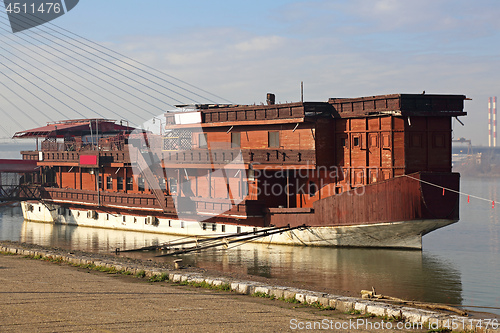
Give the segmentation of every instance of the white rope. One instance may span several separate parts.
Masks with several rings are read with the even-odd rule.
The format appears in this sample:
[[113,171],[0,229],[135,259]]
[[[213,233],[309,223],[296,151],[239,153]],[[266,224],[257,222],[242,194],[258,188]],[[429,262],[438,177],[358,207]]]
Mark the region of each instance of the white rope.
[[474,198],[492,203],[494,203],[494,201],[493,200],[480,197],[462,192],[458,191],[448,188],[429,182],[407,175],[404,175],[404,176],[432,186],[444,189],[451,192],[456,193],[460,195],[466,195],[466,196]]

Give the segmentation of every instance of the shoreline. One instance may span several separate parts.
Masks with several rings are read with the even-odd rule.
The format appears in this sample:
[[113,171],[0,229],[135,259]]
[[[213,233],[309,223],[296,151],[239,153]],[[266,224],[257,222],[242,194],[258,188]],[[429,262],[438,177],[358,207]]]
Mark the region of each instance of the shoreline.
[[[413,306],[393,304],[387,301],[378,301],[343,295],[335,295],[322,292],[269,283],[269,279],[261,278],[249,280],[243,279],[239,276],[229,276],[221,272],[215,272],[192,267],[183,269],[174,269],[174,262],[158,262],[151,260],[146,261],[120,256],[80,251],[71,251],[64,249],[47,247],[10,241],[0,241],[0,252],[33,257],[39,259],[48,259],[66,263],[76,266],[92,265],[112,270],[128,272],[132,275],[143,274],[144,277],[153,278],[163,277],[171,282],[191,285],[202,284],[211,287],[222,287],[238,294],[251,295],[300,303],[306,305],[314,305],[345,312],[352,312],[384,318],[398,318],[407,322],[418,323],[431,323],[436,322],[440,327],[450,320],[470,323],[476,332],[485,332],[475,327],[482,323],[483,318],[493,319],[496,315],[480,312],[468,312],[469,317],[459,316],[455,313],[424,309]],[[500,332],[499,328],[486,331],[489,332]]]

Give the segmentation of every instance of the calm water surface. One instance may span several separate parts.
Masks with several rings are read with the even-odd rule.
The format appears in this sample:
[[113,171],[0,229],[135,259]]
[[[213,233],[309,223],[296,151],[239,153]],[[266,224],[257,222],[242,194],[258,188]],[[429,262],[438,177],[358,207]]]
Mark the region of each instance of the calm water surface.
[[[468,204],[466,195],[461,200],[461,222],[436,231],[424,237],[424,251],[361,249],[342,249],[295,247],[257,244],[247,244],[227,250],[215,250],[182,256],[185,262],[194,266],[219,270],[244,272],[249,274],[276,278],[286,281],[302,283],[312,288],[323,288],[356,292],[374,287],[378,293],[406,299],[454,304],[500,308],[500,232],[499,205],[493,209],[491,203],[471,198]],[[0,240],[12,240],[71,249],[99,252],[112,252],[115,248],[130,249],[164,242],[173,239],[168,236],[88,228],[24,222],[19,208],[0,208]],[[480,179],[462,178],[462,191],[474,195],[496,201],[500,179]],[[484,309],[489,312],[500,313],[499,309]]]

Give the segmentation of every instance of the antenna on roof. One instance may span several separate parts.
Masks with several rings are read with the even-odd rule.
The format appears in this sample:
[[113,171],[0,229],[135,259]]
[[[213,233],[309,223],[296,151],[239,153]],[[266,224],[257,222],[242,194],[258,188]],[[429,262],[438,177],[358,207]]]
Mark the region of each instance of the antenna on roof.
[[301,101],[303,104],[304,100],[304,91],[303,86],[304,88],[303,84],[303,81],[301,81]]

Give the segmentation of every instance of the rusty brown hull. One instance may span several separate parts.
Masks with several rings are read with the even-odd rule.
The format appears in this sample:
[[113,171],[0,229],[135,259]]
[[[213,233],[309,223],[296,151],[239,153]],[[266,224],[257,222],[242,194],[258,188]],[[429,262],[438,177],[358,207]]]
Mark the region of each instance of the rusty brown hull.
[[[438,173],[420,172],[415,174],[401,176],[355,189],[341,194],[328,197],[315,202],[312,209],[283,209],[279,208],[269,209],[267,220],[269,225],[281,226],[290,224],[291,226],[306,225],[313,227],[320,227],[364,225],[417,220],[440,220],[459,221],[459,186],[460,175],[456,173]],[[425,229],[422,234],[426,233]]]

